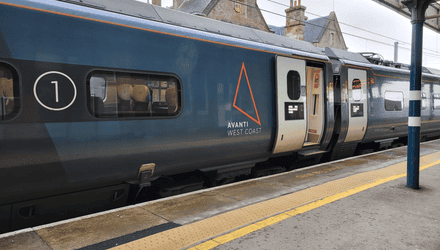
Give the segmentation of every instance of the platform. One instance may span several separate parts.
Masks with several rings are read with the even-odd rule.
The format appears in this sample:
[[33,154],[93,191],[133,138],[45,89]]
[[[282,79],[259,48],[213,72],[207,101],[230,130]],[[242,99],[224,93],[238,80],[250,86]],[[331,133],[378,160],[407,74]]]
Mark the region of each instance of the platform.
[[143,249],[288,249],[440,249],[440,140],[421,144],[421,155],[420,190],[406,189],[406,147],[403,147],[318,165],[303,169],[227,185],[132,206],[0,235],[0,249],[112,249],[116,250]]

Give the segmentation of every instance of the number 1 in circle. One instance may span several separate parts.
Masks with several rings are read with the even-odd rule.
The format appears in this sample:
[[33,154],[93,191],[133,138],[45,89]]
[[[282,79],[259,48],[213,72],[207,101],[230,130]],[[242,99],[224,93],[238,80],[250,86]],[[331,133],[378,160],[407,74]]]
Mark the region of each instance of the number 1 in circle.
[[59,102],[58,91],[58,81],[52,81],[51,83],[55,85],[55,96],[56,102]]

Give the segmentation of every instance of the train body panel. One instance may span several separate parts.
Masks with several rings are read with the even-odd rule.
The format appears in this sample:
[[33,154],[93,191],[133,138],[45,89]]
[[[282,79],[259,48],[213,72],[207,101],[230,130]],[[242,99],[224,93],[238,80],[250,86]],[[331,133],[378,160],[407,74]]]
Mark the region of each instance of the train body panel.
[[[408,106],[409,102],[409,72],[402,72],[398,74],[382,69],[380,70],[374,69],[369,73],[371,73],[369,93],[369,107],[370,111],[369,124],[367,132],[364,141],[368,142],[390,138],[395,138],[407,135],[407,119],[409,110]],[[396,95],[396,98],[401,98],[402,102],[405,99],[404,103],[399,103],[394,106],[392,102],[385,104],[385,93],[388,95]]]
[[[370,70],[369,95],[369,109],[371,113],[369,119],[368,129],[363,142],[368,142],[406,137],[408,131],[409,95],[409,88],[410,78],[409,71],[405,70],[401,70],[389,69],[389,67],[383,67],[375,66]],[[438,126],[440,111],[433,106],[435,93],[439,93],[438,76],[424,74],[422,80],[422,108],[421,112],[422,122],[421,131],[422,135],[426,135],[439,132]]]
[[[337,88],[335,97],[336,113],[336,131],[331,156],[331,160],[352,155],[355,151],[362,152],[371,152],[377,149],[390,147],[394,145],[402,145],[406,143],[408,130],[409,92],[410,71],[406,69],[396,68],[390,66],[378,65],[372,63],[358,54],[334,49],[327,48],[326,53],[332,60]],[[440,135],[438,127],[440,114],[434,103],[438,86],[439,76],[424,72],[422,80],[422,108],[421,113],[422,121],[421,132],[424,139]],[[355,85],[359,86],[361,90],[355,93]],[[358,121],[363,118],[362,126]],[[349,134],[350,130],[357,132]],[[354,73],[359,74],[355,78]],[[362,111],[357,113],[353,111]]]

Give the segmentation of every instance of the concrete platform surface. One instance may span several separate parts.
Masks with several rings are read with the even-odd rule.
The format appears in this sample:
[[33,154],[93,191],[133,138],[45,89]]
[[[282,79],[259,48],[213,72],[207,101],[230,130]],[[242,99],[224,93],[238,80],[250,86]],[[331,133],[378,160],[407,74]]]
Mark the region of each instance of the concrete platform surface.
[[415,190],[405,187],[407,181],[404,177],[391,181],[319,207],[304,213],[293,216],[277,223],[258,230],[211,249],[218,250],[247,249],[284,249],[288,250],[295,249],[337,249],[341,250],[362,249],[412,249],[440,250],[440,165],[436,165],[420,172],[421,189]]

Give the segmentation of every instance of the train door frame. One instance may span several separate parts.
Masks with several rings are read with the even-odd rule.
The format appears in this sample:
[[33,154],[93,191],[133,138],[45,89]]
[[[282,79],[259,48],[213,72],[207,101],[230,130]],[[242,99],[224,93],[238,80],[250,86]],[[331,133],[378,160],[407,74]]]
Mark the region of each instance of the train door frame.
[[[275,58],[275,82],[276,104],[276,130],[275,141],[273,151],[274,154],[298,150],[302,148],[305,140],[306,135],[307,121],[305,117],[307,113],[306,84],[306,61],[304,60],[276,55]],[[295,91],[295,97],[289,96],[288,82],[289,72],[293,72],[297,79]]]
[[304,146],[317,145],[320,143],[322,138],[324,134],[325,116],[325,105],[324,101],[325,97],[324,88],[325,90],[324,81],[324,68],[320,67],[306,65],[306,71],[307,77],[306,81],[307,97],[307,104],[306,106],[308,111],[306,121],[307,119],[307,131]]
[[361,141],[364,137],[366,132],[368,120],[368,108],[367,77],[367,70],[363,69],[356,69],[348,67],[347,69],[348,103],[349,112],[348,117],[348,126],[347,133],[345,137],[345,142]]

